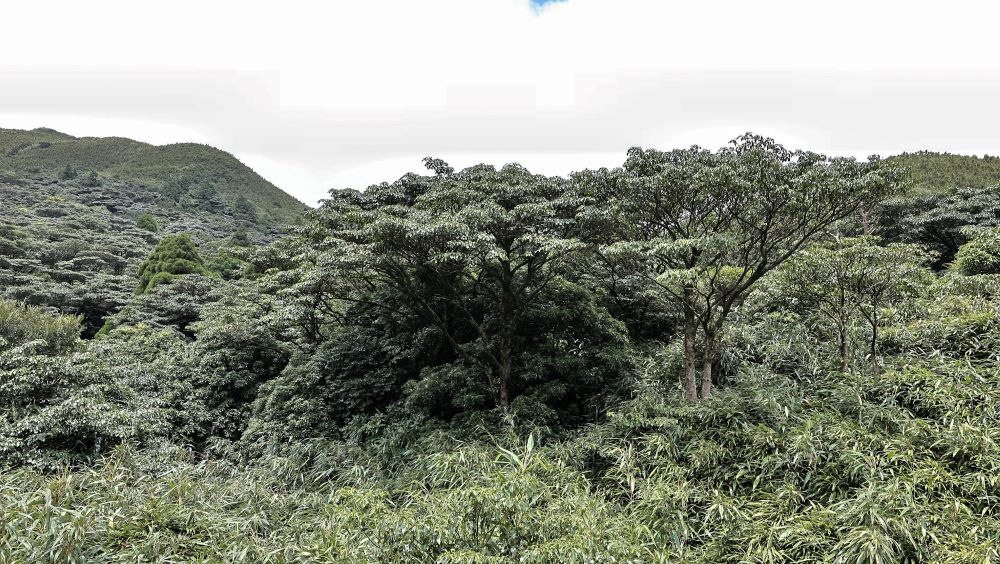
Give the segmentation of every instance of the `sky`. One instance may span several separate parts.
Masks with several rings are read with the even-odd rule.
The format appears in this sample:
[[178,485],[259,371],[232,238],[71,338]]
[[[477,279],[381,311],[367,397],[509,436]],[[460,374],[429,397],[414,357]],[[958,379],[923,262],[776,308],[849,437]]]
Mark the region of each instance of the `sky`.
[[50,127],[77,136],[123,136],[158,144],[194,140],[227,150],[293,196],[313,205],[332,188],[361,188],[422,169],[422,156],[440,157],[459,168],[480,162],[519,162],[539,173],[564,174],[584,168],[619,165],[631,145],[666,149],[696,144],[716,149],[747,130],[771,136],[788,147],[861,157],[924,149],[971,154],[1000,154],[1000,45],[995,32],[1000,3],[963,0],[940,2],[879,0],[826,2],[783,0],[684,2],[677,0],[533,0],[199,1],[148,2],[51,0],[4,5],[4,52],[0,56],[0,128]]

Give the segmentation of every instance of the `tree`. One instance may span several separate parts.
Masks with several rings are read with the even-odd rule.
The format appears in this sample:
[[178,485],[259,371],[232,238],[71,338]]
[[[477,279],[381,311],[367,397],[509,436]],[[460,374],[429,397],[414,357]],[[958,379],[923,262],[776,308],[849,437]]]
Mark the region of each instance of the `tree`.
[[894,244],[886,247],[874,245],[859,245],[852,250],[859,255],[855,261],[857,266],[854,274],[852,291],[861,297],[859,311],[868,324],[870,332],[869,350],[874,370],[878,371],[881,365],[881,354],[879,345],[880,329],[885,323],[886,309],[891,304],[901,304],[907,298],[917,293],[926,279],[924,266],[932,256],[924,252],[919,246]]
[[60,174],[60,180],[71,180],[76,178],[77,174],[76,170],[69,164],[67,164]]
[[[648,282],[656,285],[664,299],[677,301],[682,311],[685,366],[684,395],[689,401],[712,396],[712,368],[726,320],[764,275],[783,263],[824,228],[894,191],[901,173],[874,157],[865,162],[801,151],[790,151],[768,138],[748,134],[735,139],[731,146],[714,153],[697,147],[669,152],[632,148],[622,169],[576,176],[599,203],[591,215],[614,232],[613,239],[602,247],[602,253],[611,260],[643,264]],[[699,330],[702,336],[701,382],[699,394],[696,365],[696,341]]]
[[879,329],[884,323],[883,309],[890,301],[896,303],[916,293],[928,274],[924,267],[931,257],[918,245],[893,243],[887,246],[880,246],[875,238],[863,237],[854,239],[838,238],[831,242],[810,247],[794,257],[778,271],[778,294],[785,300],[790,299],[805,310],[825,318],[834,324],[837,340],[841,372],[849,370],[851,351],[851,327],[859,316],[866,321],[870,330],[869,351],[874,367],[879,365]]
[[192,183],[191,179],[185,176],[176,176],[168,179],[164,184],[162,189],[162,193],[165,198],[174,203],[181,203],[189,194],[190,188]]
[[439,176],[446,176],[454,173],[454,168],[442,159],[430,157],[426,157],[422,160],[427,169],[432,171]]
[[139,216],[136,221],[136,224],[139,228],[152,233],[155,233],[160,229],[155,217],[148,213],[144,213]]
[[229,238],[229,244],[236,247],[251,247],[253,243],[245,227],[240,225]]
[[[482,164],[453,175],[445,164],[432,159],[426,162],[438,173],[433,177],[406,176],[395,184],[372,187],[363,194],[352,191],[335,191],[320,211],[320,230],[313,233],[323,253],[315,259],[336,278],[328,287],[341,287],[336,296],[339,300],[372,302],[376,307],[403,307],[435,329],[464,361],[479,368],[495,404],[506,415],[517,390],[512,389],[515,365],[525,338],[524,321],[541,304],[547,292],[585,245],[576,236],[576,217],[584,202],[564,180],[536,175],[517,165],[509,165],[500,170]],[[389,305],[376,290],[384,286],[401,299]]]
[[[272,435],[311,438],[336,435],[341,426],[353,418],[364,417],[385,409],[400,399],[405,382],[415,376],[407,335],[396,334],[375,320],[366,317],[361,323],[337,326],[332,329],[330,338],[320,344],[312,354],[300,357],[299,362],[287,366],[276,379],[257,378],[254,382],[265,382],[261,387],[248,434],[253,437]],[[233,349],[242,350],[242,343],[238,342]]]
[[213,184],[206,183],[199,186],[191,192],[191,196],[198,208],[208,212],[217,213],[223,211],[224,205],[217,189]]
[[167,235],[160,240],[149,256],[144,260],[139,269],[139,285],[136,290],[136,294],[141,294],[157,285],[168,282],[176,275],[193,274],[208,275],[207,270],[194,242],[187,234]]
[[96,187],[101,186],[102,183],[96,172],[96,171],[91,170],[87,175],[81,182],[81,185],[85,187]]
[[[280,374],[289,361],[292,349],[287,343],[281,341],[273,328],[280,325],[272,316],[279,315],[283,311],[273,296],[259,295],[253,283],[242,286],[232,285],[222,292],[217,301],[202,305],[201,320],[192,325],[196,338],[192,348],[198,360],[197,382],[197,396],[212,416],[208,428],[211,435],[235,440],[240,438],[249,420],[251,406],[257,397],[259,387]],[[309,393],[322,393],[318,389]]]
[[234,212],[236,216],[247,221],[254,223],[258,222],[258,215],[255,207],[244,195],[240,194],[236,199],[234,205]]

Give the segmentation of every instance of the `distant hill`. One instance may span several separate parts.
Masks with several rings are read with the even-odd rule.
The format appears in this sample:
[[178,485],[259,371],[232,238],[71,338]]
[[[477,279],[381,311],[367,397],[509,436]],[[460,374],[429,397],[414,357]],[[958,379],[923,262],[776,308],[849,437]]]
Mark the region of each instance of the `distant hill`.
[[906,153],[888,158],[894,163],[907,169],[907,176],[912,192],[939,192],[955,187],[961,188],[968,187],[980,188],[1000,184],[1000,157],[994,156],[980,157],[923,151],[911,153]]
[[301,218],[306,206],[260,176],[229,153],[206,145],[186,143],[157,146],[124,138],[75,137],[47,128],[29,130],[0,129],[0,172],[57,177],[68,167],[81,176],[93,170],[100,177],[155,189],[181,203],[188,194],[193,197],[216,194],[222,203],[229,207],[246,206],[244,199],[255,208],[254,212],[261,222],[272,225],[286,225],[295,223]]
[[305,217],[306,206],[272,185],[228,153],[200,144],[155,146],[123,138],[77,138],[47,128],[29,131],[0,129],[0,297],[82,316],[85,336],[93,336],[107,317],[115,313],[130,299],[136,286],[138,265],[164,234],[189,233],[199,245],[203,256],[221,276],[240,265],[232,259],[239,247],[273,241]]

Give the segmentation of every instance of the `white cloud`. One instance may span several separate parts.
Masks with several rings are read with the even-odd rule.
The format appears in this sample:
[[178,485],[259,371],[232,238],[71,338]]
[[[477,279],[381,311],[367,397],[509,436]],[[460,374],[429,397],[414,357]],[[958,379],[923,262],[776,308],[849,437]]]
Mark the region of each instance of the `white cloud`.
[[629,145],[676,146],[697,143],[714,148],[748,129],[771,134],[788,145],[859,156],[923,148],[1000,153],[1000,114],[992,108],[1000,92],[994,29],[1000,7],[993,2],[844,1],[833,4],[785,0],[693,2],[650,0],[570,0],[535,11],[528,0],[396,0],[335,2],[179,1],[168,3],[53,1],[5,5],[5,55],[0,56],[0,127],[52,127],[77,135],[122,135],[156,143],[194,140],[229,150],[283,188],[310,203],[324,196],[328,187],[364,186],[420,168],[420,157],[431,154],[464,166],[477,159],[499,164],[513,159],[541,172],[563,173],[584,167],[618,164]]

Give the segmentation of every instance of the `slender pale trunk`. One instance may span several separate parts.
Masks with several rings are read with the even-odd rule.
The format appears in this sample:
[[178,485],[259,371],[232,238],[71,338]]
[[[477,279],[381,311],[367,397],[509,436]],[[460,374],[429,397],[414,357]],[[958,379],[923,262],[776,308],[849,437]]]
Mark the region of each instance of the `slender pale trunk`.
[[876,375],[880,370],[881,366],[880,351],[878,341],[878,330],[879,324],[877,312],[873,312],[871,323],[872,336],[871,337],[871,351],[873,367],[873,371]]
[[847,329],[847,310],[846,306],[847,300],[846,291],[841,284],[839,294],[839,306],[836,317],[839,343],[839,351],[841,359],[841,372],[847,373],[849,366],[849,347]]
[[690,401],[697,401],[698,397],[697,386],[697,376],[695,362],[695,349],[696,327],[694,312],[687,303],[685,306],[684,327],[684,352],[685,366],[684,389],[684,399]]
[[706,400],[711,397],[713,385],[713,380],[712,367],[715,354],[715,336],[713,331],[706,331],[704,341],[704,346],[702,358],[701,400]]
[[859,209],[859,217],[862,227],[862,231],[865,236],[871,236],[874,232],[874,228],[873,223],[871,219],[871,215],[868,209],[863,207]]

